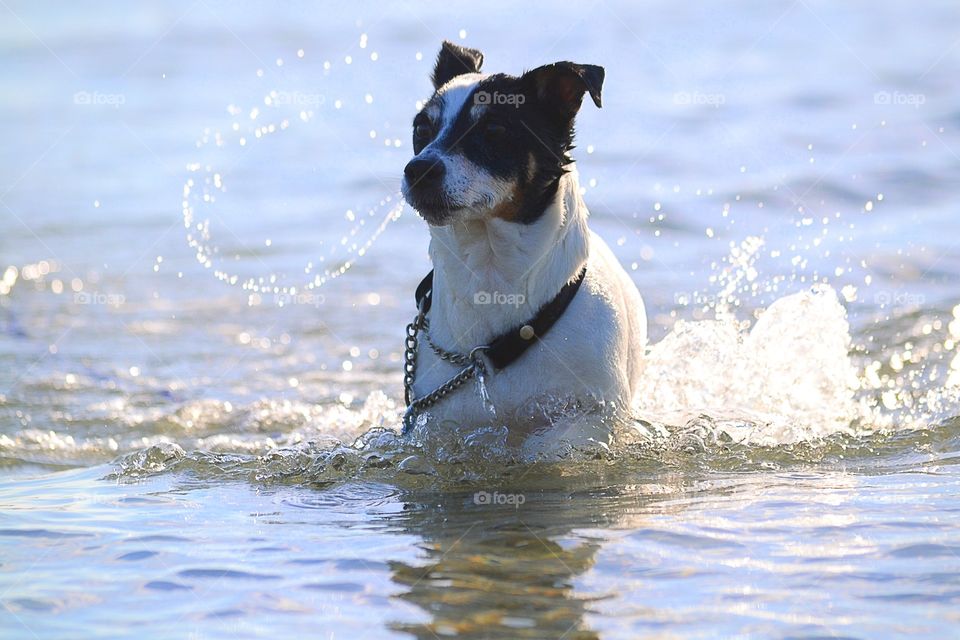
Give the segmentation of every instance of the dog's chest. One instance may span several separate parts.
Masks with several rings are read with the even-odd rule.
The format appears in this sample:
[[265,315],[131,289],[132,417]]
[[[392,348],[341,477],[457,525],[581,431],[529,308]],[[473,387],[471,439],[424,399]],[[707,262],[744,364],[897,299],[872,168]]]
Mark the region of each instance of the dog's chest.
[[[535,404],[557,393],[565,384],[561,376],[533,375],[543,356],[533,346],[519,361],[504,369],[497,369],[486,360],[483,372],[474,376],[455,390],[445,395],[425,411],[433,423],[441,424],[446,421],[474,425],[508,423],[516,424],[519,417],[536,414]],[[413,391],[417,398],[430,394],[456,376],[464,367],[441,360],[428,346],[422,345],[417,361],[417,373]]]
[[[453,421],[459,424],[524,423],[535,421],[551,406],[596,393],[606,392],[613,382],[610,370],[597,355],[608,353],[608,346],[595,322],[589,332],[580,331],[590,303],[578,297],[542,340],[537,340],[515,361],[503,369],[497,369],[486,360],[485,375],[471,379],[426,410],[432,422]],[[415,397],[420,398],[432,393],[457,375],[464,367],[440,358],[425,339],[421,339],[418,350],[416,374],[413,388]],[[483,392],[489,401],[484,401]]]

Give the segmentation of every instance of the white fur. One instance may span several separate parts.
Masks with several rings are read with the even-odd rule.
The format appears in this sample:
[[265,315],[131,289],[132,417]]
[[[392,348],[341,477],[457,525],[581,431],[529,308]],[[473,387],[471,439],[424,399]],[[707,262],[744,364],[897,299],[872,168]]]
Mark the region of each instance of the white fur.
[[[587,228],[588,211],[580,195],[576,167],[572,167],[561,179],[555,200],[537,221],[528,225],[472,215],[458,216],[447,226],[431,226],[430,254],[435,268],[432,309],[429,315],[431,339],[440,347],[465,353],[533,317],[587,263],[587,275],[578,293],[548,334],[508,368],[488,374],[487,388],[497,416],[486,410],[472,381],[425,412],[417,430],[443,429],[446,420],[462,425],[508,425],[512,440],[541,453],[562,440],[581,442],[591,439],[605,442],[609,436],[607,419],[630,409],[642,370],[646,337],[646,313],[637,288],[604,242]],[[416,398],[431,392],[458,372],[458,368],[442,360],[421,340],[414,391]],[[578,402],[587,419],[557,419],[557,406]],[[512,304],[475,304],[476,296],[485,293],[511,297]]]
[[443,105],[442,116],[441,134],[451,127],[474,88],[478,83],[487,77],[485,74],[463,74],[455,77],[437,91],[437,95],[441,100]]

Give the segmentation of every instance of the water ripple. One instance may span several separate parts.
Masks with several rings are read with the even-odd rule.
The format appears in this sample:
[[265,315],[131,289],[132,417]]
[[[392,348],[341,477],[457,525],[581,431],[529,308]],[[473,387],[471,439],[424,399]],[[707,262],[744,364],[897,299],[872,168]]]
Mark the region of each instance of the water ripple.
[[188,569],[178,572],[177,576],[185,578],[216,579],[257,580],[278,580],[282,576],[269,574],[261,574],[229,569]]

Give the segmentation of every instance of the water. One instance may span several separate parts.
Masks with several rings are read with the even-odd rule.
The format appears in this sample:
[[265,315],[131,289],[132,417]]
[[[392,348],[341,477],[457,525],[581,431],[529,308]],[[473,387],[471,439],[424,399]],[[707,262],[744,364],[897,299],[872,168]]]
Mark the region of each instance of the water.
[[[0,637],[254,637],[304,632],[323,637],[950,637],[960,624],[960,518],[957,461],[960,450],[960,259],[955,189],[960,162],[957,9],[951,2],[872,5],[870,11],[816,1],[685,7],[670,2],[474,8],[451,16],[444,5],[237,6],[204,0],[196,3],[106,3],[98,10],[12,1],[2,7],[0,238]],[[400,441],[402,328],[412,318],[412,290],[428,268],[425,228],[410,210],[395,209],[400,169],[410,155],[408,128],[442,36],[485,49],[487,69],[515,71],[560,58],[605,65],[604,108],[583,107],[576,154],[592,222],[631,272],[647,302],[654,345],[639,420],[608,450],[570,450],[565,461],[517,459],[504,449],[501,429],[452,430],[438,442]]]

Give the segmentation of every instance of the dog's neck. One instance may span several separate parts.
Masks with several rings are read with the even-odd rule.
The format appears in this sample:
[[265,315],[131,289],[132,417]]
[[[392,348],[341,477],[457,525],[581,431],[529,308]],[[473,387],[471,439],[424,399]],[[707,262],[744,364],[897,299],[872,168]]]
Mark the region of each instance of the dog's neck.
[[438,345],[464,352],[485,344],[501,334],[531,320],[543,305],[553,299],[567,282],[575,277],[587,260],[589,248],[589,234],[586,222],[588,212],[582,199],[575,166],[571,166],[570,171],[561,177],[555,197],[537,221],[526,225],[495,218],[462,222],[440,227],[432,227],[429,251],[434,267],[432,306],[429,316],[431,337]]

